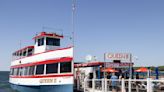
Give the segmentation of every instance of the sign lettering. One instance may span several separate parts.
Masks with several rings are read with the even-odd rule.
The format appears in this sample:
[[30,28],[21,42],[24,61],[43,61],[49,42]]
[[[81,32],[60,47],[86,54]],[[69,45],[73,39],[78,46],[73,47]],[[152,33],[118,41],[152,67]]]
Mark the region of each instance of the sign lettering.
[[131,55],[130,53],[106,53],[105,55],[105,59],[112,60],[117,60],[130,61]]

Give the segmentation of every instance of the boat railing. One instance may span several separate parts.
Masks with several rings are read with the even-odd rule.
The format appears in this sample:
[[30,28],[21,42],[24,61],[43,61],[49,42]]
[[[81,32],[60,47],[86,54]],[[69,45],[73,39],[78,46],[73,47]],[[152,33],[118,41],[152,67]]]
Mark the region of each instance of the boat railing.
[[[119,79],[115,80],[105,79],[86,79],[84,80],[84,84],[83,88],[84,92],[164,92],[164,80],[162,79],[157,80],[155,79],[148,78],[146,79]],[[115,85],[117,86],[113,86],[113,84]]]

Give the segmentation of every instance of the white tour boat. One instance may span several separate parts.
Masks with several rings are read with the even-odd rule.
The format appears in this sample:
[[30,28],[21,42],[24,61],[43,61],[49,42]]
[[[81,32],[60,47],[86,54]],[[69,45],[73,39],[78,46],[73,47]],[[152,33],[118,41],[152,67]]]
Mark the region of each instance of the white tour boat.
[[28,46],[19,50],[15,51],[12,55],[13,59],[11,63],[11,69],[9,82],[11,83],[11,87],[21,92],[73,92],[73,67],[74,69],[73,62],[73,46],[69,47],[61,48],[60,45],[60,41],[63,37],[64,36],[55,33],[51,33],[41,32],[41,33],[36,35],[33,39],[35,42],[34,46]]

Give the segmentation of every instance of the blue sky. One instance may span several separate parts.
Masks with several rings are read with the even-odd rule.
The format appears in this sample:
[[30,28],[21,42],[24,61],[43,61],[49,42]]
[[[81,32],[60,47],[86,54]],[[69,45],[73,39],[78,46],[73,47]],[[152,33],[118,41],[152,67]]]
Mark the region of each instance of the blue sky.
[[[164,0],[77,0],[77,6],[75,18],[75,58],[76,61],[85,61],[85,56],[90,55],[97,56],[97,59],[101,61],[103,60],[103,54],[106,52],[129,52],[138,57],[138,60],[134,60],[136,66],[146,66],[151,65],[153,66],[164,65],[163,60],[164,62],[164,42],[163,44],[164,38]],[[1,66],[0,70],[9,70],[11,59],[11,53],[20,48],[20,40],[22,43],[22,47],[28,45],[33,45],[32,37],[37,33],[42,31],[43,26],[51,27],[63,30],[65,34],[71,34],[71,0],[0,0],[0,29],[1,35],[0,37],[1,41],[1,45],[0,52],[1,50],[0,66]]]

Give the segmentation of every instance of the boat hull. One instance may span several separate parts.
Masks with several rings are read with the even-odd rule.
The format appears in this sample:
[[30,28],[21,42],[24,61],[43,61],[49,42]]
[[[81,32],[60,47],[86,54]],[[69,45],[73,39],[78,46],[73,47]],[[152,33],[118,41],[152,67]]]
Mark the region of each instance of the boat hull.
[[58,85],[49,85],[35,86],[31,86],[19,85],[11,84],[11,88],[13,88],[13,89],[18,91],[21,92],[73,92],[73,84]]

